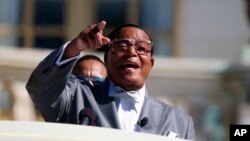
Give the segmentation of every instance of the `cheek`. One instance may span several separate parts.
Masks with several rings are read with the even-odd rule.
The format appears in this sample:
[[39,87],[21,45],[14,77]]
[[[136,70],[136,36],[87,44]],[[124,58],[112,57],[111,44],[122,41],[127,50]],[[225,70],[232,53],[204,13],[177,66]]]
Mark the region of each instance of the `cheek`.
[[116,58],[112,58],[112,56],[108,59],[107,63],[107,67],[109,71],[110,72],[115,73],[116,71],[115,70],[117,69],[118,59]]
[[109,58],[109,64],[110,66],[117,67],[120,61],[121,62],[123,60],[123,56],[122,55],[114,54],[110,53]]
[[152,67],[152,65],[151,60],[147,60],[143,62],[142,74],[145,76],[147,76],[149,73]]

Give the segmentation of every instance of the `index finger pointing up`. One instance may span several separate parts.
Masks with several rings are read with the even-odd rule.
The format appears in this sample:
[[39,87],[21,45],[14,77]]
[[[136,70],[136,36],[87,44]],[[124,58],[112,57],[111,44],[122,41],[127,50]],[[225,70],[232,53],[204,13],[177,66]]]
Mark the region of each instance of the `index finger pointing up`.
[[104,21],[99,22],[93,29],[92,32],[96,34],[96,33],[101,32],[101,34],[106,25],[106,22]]

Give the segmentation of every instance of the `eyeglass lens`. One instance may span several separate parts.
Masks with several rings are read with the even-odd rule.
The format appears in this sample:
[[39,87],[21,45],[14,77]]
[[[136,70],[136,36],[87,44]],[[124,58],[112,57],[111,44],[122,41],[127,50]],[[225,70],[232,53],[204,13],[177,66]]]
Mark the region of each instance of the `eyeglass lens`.
[[117,53],[122,53],[126,52],[129,48],[129,47],[133,46],[138,54],[140,54],[144,55],[151,51],[150,48],[151,50],[151,43],[150,43],[146,41],[137,41],[134,43],[133,43],[129,40],[124,39],[122,40],[117,40],[112,42],[112,50]]

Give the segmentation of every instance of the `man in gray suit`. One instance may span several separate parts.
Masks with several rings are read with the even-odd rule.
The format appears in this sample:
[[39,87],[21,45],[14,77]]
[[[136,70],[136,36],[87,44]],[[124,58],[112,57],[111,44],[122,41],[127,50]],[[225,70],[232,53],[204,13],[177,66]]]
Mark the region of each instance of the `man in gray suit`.
[[[41,113],[45,120],[49,122],[58,122],[80,124],[91,125],[103,127],[142,132],[194,140],[195,135],[192,118],[188,115],[180,111],[149,96],[146,89],[145,81],[154,63],[153,52],[153,44],[148,35],[144,30],[137,26],[132,24],[127,24],[119,27],[114,30],[106,38],[102,33],[106,25],[104,20],[99,23],[91,25],[86,28],[74,39],[70,42],[66,44],[61,48],[56,50],[46,57],[37,67],[33,72],[28,82],[26,87],[36,107]],[[104,56],[104,60],[107,68],[108,77],[104,82],[94,86],[84,84],[71,75],[72,70],[81,51],[89,49],[97,49],[101,47],[107,49]]]

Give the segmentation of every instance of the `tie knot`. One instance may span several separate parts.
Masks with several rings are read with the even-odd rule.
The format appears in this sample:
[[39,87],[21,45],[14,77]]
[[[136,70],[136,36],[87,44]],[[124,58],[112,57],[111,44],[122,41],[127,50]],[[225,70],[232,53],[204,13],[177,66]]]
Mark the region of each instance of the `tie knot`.
[[120,99],[120,100],[123,99],[127,99],[127,100],[132,102],[135,103],[139,102],[139,101],[136,95],[137,92],[135,91],[126,91],[123,89],[119,87],[116,87],[115,91],[113,92],[115,92],[114,97]]
[[124,111],[128,111],[135,110],[137,113],[137,110],[135,106],[135,101],[130,99],[120,99],[120,105]]

